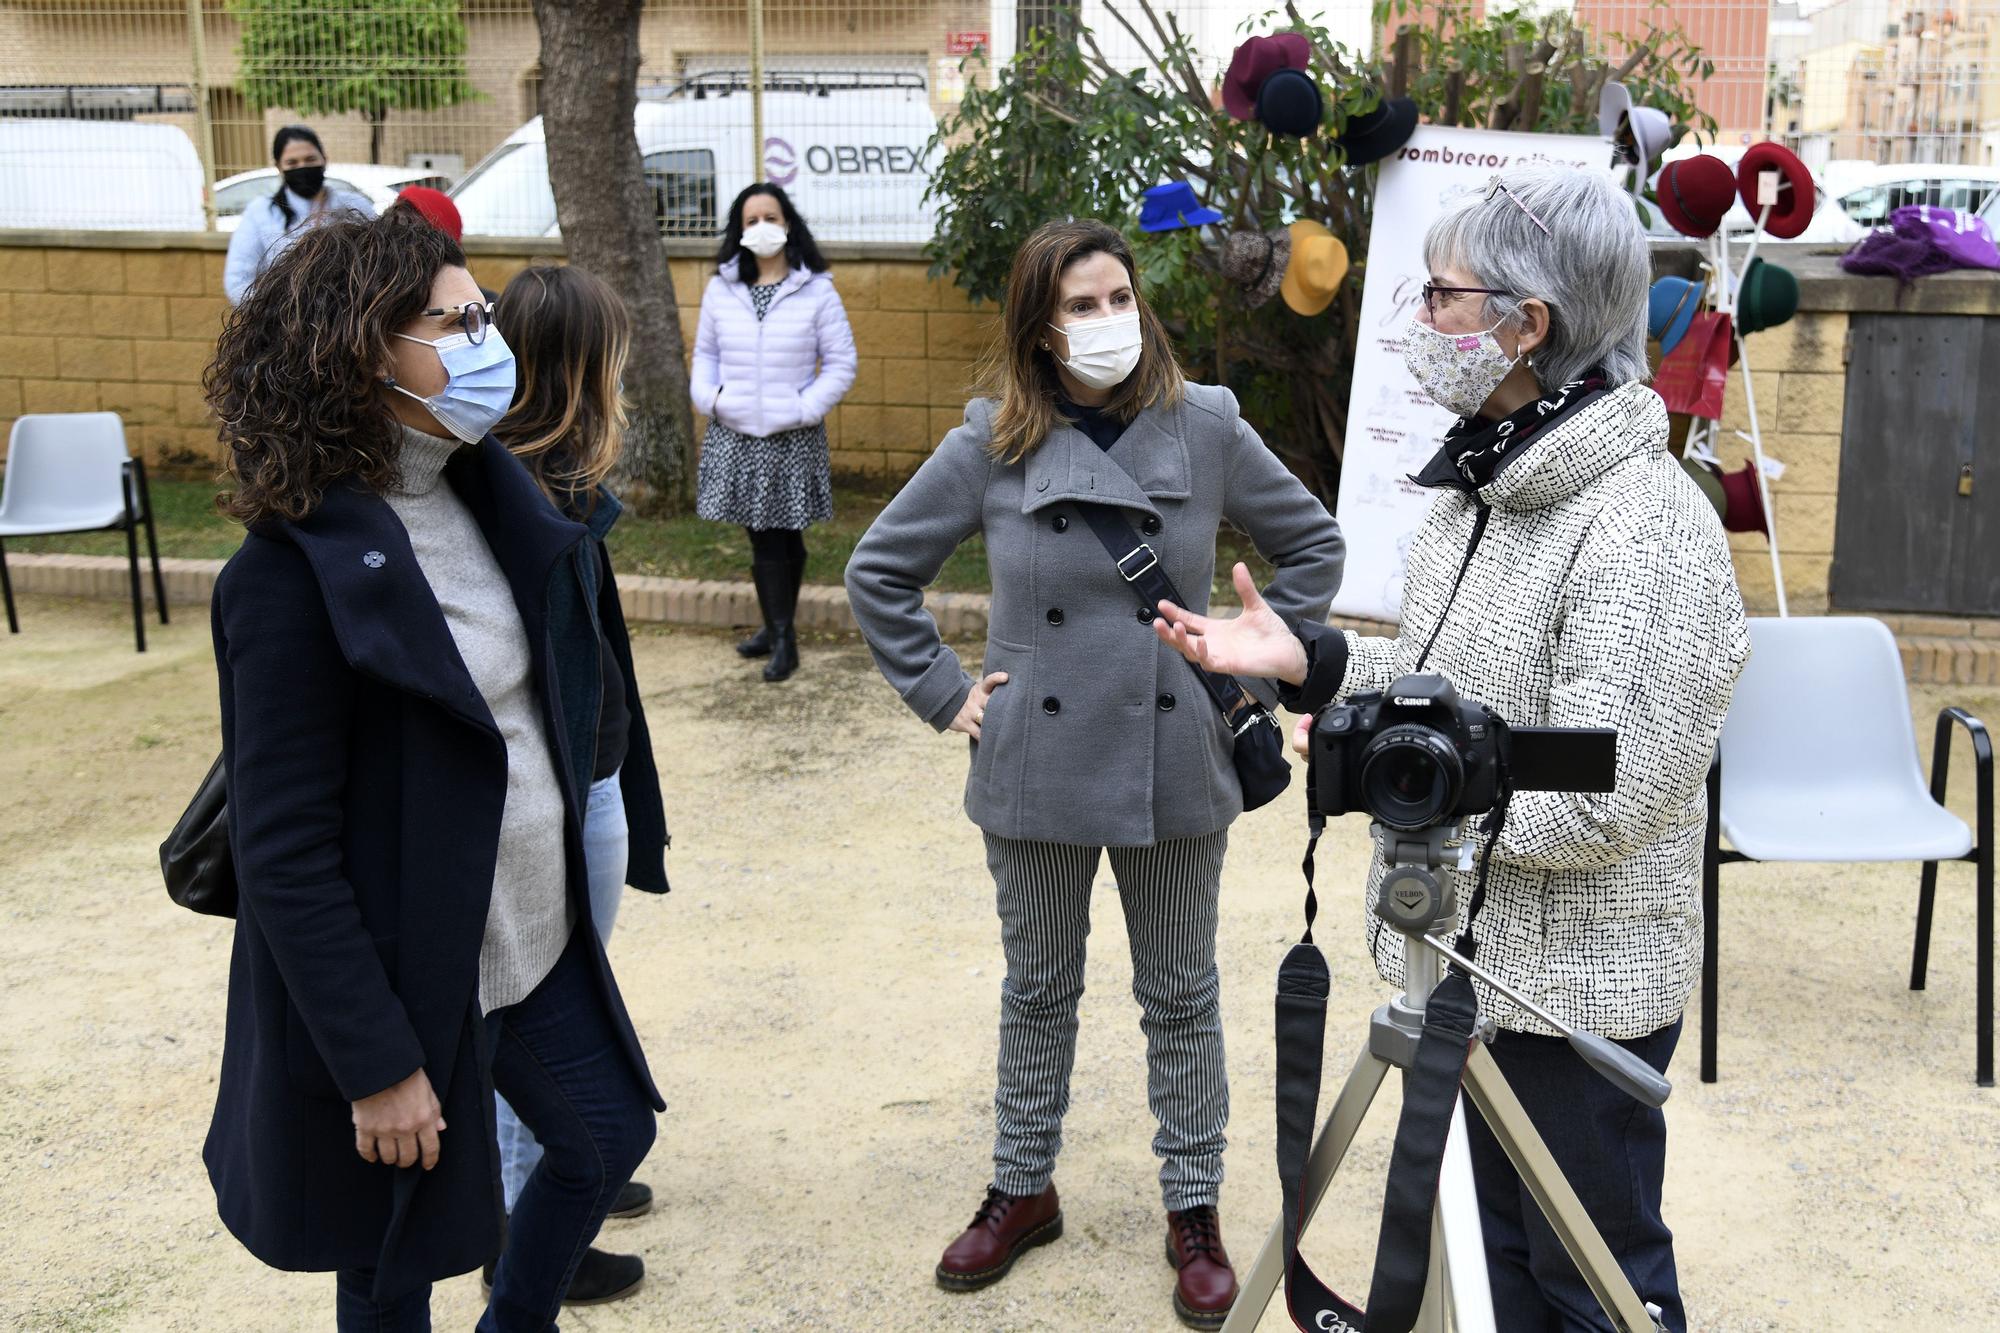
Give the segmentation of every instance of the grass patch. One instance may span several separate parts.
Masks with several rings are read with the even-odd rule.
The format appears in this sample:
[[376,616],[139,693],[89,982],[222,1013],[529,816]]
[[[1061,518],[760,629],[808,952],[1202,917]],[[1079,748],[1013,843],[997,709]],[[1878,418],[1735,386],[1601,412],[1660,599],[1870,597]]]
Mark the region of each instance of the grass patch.
[[[741,529],[692,517],[649,519],[627,512],[612,531],[609,549],[618,572],[696,579],[748,580],[748,541]],[[241,541],[242,528],[214,511],[215,483],[157,478],[150,482],[161,556],[220,559],[232,554]],[[893,488],[836,486],[833,520],[809,529],[807,582],[837,585],[854,546],[894,493]],[[7,544],[8,552],[125,555],[125,536],[115,531],[14,539]],[[944,591],[986,591],[990,588],[984,539],[975,534],[947,561],[935,586]],[[1225,529],[1218,538],[1217,590],[1227,589],[1231,562],[1245,559],[1262,582],[1270,572],[1241,535]]]

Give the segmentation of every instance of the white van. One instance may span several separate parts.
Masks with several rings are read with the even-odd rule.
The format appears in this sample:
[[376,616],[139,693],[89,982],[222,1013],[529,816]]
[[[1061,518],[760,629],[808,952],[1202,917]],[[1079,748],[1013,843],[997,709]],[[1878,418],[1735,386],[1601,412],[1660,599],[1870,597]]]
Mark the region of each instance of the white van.
[[[821,241],[926,242],[934,234],[934,208],[922,202],[929,180],[926,148],[937,127],[922,76],[904,70],[874,74],[845,70],[818,75],[806,71],[766,74],[763,103],[765,179],[784,188]],[[708,238],[721,234],[724,212],[740,190],[754,181],[752,111],[745,75],[720,71],[690,79],[658,98],[642,98],[635,110],[635,130],[662,231],[667,236]],[[451,190],[468,235],[559,236],[540,117],[516,131]]]
[[0,228],[202,231],[206,225],[203,203],[204,174],[194,144],[184,131],[172,125],[72,119],[0,119]]

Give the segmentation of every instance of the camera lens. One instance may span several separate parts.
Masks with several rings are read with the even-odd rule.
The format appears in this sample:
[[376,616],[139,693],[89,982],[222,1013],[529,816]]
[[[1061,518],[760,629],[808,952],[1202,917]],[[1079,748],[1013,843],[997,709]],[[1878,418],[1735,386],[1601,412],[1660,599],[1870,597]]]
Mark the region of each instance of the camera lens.
[[1397,829],[1417,830],[1443,821],[1448,812],[1456,808],[1463,781],[1463,769],[1456,749],[1447,738],[1427,726],[1404,724],[1385,729],[1364,750],[1360,772],[1361,799],[1367,810],[1379,821]]

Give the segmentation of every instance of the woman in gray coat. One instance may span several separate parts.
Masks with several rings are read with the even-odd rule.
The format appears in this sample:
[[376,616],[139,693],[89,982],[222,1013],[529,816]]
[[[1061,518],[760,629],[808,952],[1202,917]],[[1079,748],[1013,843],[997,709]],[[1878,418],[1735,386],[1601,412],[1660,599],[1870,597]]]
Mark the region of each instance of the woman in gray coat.
[[[857,545],[845,576],[854,613],[884,675],[925,723],[972,738],[965,810],[985,834],[1007,966],[1002,1002],[993,1179],[971,1225],[945,1253],[936,1277],[947,1290],[971,1290],[1001,1279],[1022,1251],[1060,1236],[1062,1218],[1051,1178],[1068,1097],[1093,877],[1107,848],[1125,912],[1147,1050],[1177,1312],[1193,1327],[1218,1327],[1236,1293],[1216,1216],[1228,1104],[1214,957],[1218,885],[1228,826],[1243,807],[1228,727],[1191,669],[1152,635],[1153,609],[1143,606],[1083,517],[1082,505],[1115,506],[1187,597],[1205,602],[1214,574],[1216,532],[1224,520],[1245,532],[1278,573],[1264,596],[1288,623],[1322,617],[1338,584],[1343,548],[1334,520],[1245,425],[1228,390],[1185,383],[1162,326],[1142,300],[1125,239],[1101,222],[1071,221],[1042,226],[1016,255],[988,388]],[[923,606],[923,591],[958,545],[983,533],[994,585],[982,675],[969,675]]]

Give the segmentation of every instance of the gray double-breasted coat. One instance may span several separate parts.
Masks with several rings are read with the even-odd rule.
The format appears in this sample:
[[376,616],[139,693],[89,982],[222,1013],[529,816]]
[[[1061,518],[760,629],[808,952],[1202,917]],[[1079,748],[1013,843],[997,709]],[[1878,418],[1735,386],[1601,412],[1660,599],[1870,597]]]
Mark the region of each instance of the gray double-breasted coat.
[[[1205,612],[1214,574],[1216,533],[1225,519],[1247,535],[1278,571],[1263,595],[1288,622],[1323,618],[1340,578],[1344,548],[1335,521],[1242,420],[1227,389],[1190,384],[1180,405],[1145,409],[1107,452],[1073,426],[1060,425],[1023,461],[1003,465],[988,452],[993,402],[981,398],[875,521],[856,548],[845,573],[852,609],[882,672],[916,714],[938,730],[948,728],[975,683],[923,607],[923,592],[953,551],[974,532],[984,535],[993,593],[983,671],[1009,673],[988,702],[966,787],[965,810],[978,826],[1002,837],[1098,846],[1143,846],[1224,829],[1243,808],[1228,729],[1188,663],[1158,640],[1136,597],[1077,510],[1082,502],[1120,506],[1196,612]],[[1274,694],[1263,682],[1247,682],[1268,703]]]

